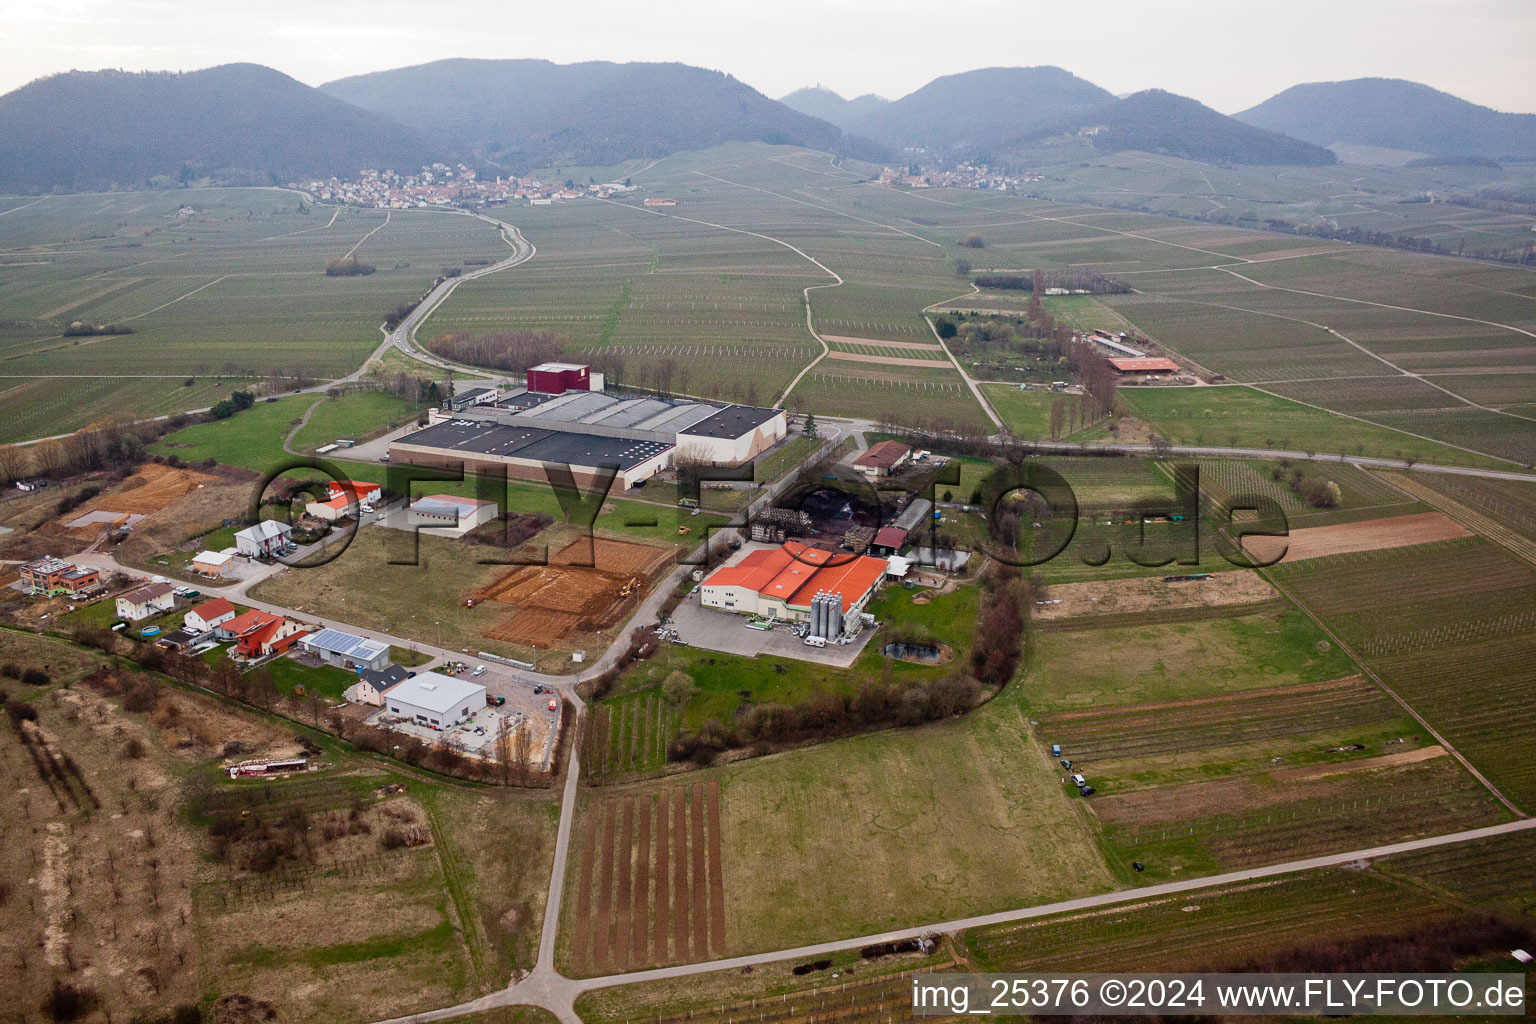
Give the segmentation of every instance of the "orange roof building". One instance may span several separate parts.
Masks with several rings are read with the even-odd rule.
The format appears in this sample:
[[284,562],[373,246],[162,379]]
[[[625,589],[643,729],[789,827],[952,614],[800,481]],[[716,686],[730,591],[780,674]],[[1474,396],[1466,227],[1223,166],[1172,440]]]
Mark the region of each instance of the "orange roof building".
[[1112,358],[1108,359],[1109,364],[1119,373],[1172,373],[1179,371],[1179,366],[1171,360],[1159,357],[1144,357],[1140,358]]
[[882,559],[865,556],[851,557],[791,541],[777,548],[753,548],[733,564],[719,568],[701,583],[701,605],[737,612],[797,620],[809,619],[812,599],[820,592],[840,594],[845,618],[860,613],[885,576],[888,564]]

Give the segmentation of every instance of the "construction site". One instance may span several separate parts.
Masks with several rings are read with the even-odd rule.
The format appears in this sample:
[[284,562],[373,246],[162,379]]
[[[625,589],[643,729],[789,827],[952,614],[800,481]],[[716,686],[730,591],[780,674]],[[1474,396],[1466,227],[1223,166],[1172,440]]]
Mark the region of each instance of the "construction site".
[[518,566],[468,595],[466,605],[492,601],[514,609],[509,618],[483,633],[487,638],[543,649],[581,646],[578,638],[598,633],[622,621],[628,611],[641,600],[656,572],[664,565],[671,551],[667,548],[606,539],[576,540],[550,556],[549,564]]

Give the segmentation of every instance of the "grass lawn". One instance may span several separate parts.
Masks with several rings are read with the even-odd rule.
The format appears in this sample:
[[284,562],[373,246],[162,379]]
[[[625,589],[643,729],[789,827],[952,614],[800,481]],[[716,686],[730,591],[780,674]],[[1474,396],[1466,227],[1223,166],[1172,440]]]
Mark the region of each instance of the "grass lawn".
[[414,419],[419,410],[417,404],[400,398],[390,392],[347,392],[337,398],[325,398],[311,413],[308,421],[294,439],[293,446],[298,451],[310,451],[339,439],[364,440],[392,427]]
[[1023,701],[1032,712],[1061,711],[1098,706],[1171,701],[1253,689],[1336,679],[1356,673],[1356,666],[1300,611],[1290,607],[1282,611],[1161,625],[1073,631],[1035,631],[1030,669],[1019,684]]
[[1023,438],[1043,438],[1049,435],[1051,405],[1060,396],[1040,388],[1033,388],[1029,391],[1020,391],[1016,386],[1003,384],[982,384],[982,388],[993,407],[1013,434]]
[[755,472],[756,480],[764,482],[773,482],[797,467],[819,448],[823,441],[801,435],[792,438],[780,448],[757,462]]
[[288,458],[283,448],[283,441],[291,427],[291,421],[300,417],[315,400],[314,396],[291,396],[273,401],[258,401],[252,408],[225,419],[189,426],[166,436],[150,447],[152,453],[164,455],[176,455],[188,462],[198,462],[211,457],[220,463],[240,466],[261,473],[268,472]]
[[1147,421],[1174,444],[1276,449],[1389,458],[1415,458],[1429,463],[1511,468],[1509,463],[1317,409],[1242,386],[1168,388],[1120,388],[1119,399],[1132,414]]
[[357,674],[332,665],[307,666],[286,655],[269,661],[260,666],[271,674],[278,690],[285,695],[291,695],[297,685],[303,685],[308,695],[318,694],[338,701],[342,700],[344,690],[358,680]]
[[395,664],[407,668],[412,668],[425,664],[431,660],[431,656],[417,650],[411,650],[391,645],[390,650],[390,659]]

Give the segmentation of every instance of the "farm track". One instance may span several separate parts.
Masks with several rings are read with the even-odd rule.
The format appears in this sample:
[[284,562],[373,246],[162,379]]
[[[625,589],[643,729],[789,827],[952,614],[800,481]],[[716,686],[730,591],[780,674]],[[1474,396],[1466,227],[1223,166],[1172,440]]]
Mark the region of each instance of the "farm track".
[[1532,565],[1536,565],[1536,542],[1512,530],[1488,516],[1466,506],[1410,477],[1395,473],[1380,473],[1381,477],[1406,494],[1430,505],[1468,529],[1502,546]]

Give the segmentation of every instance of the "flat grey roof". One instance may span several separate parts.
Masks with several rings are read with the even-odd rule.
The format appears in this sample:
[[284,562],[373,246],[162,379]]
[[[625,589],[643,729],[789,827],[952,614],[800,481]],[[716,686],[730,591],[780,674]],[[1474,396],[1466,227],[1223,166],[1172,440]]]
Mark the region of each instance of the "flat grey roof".
[[464,700],[479,695],[483,697],[486,688],[479,684],[427,670],[390,686],[387,695],[387,702],[399,701],[439,714],[443,714],[454,708]]
[[682,406],[673,407],[638,425],[642,429],[680,433],[690,426],[709,418],[720,411],[720,407],[711,405],[690,403]]
[[469,455],[484,454],[592,468],[614,464],[621,470],[628,470],[673,448],[672,443],[615,438],[564,431],[502,424],[491,421],[452,419],[423,429],[399,438],[396,443],[427,447]]
[[779,410],[739,405],[731,405],[705,420],[679,432],[697,436],[720,438],[737,438],[758,427],[779,414]]

